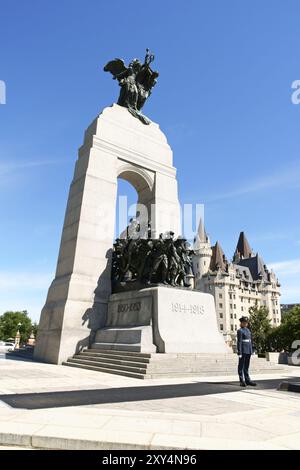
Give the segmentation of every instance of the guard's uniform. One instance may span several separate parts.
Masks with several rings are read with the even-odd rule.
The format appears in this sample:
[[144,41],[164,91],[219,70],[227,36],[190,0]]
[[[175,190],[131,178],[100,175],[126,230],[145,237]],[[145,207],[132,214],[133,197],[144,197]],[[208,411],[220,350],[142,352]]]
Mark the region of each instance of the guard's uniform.
[[237,352],[240,357],[239,358],[238,369],[238,373],[240,381],[249,384],[251,381],[248,370],[249,370],[250,359],[253,352],[252,339],[250,330],[246,327],[241,327],[237,332]]

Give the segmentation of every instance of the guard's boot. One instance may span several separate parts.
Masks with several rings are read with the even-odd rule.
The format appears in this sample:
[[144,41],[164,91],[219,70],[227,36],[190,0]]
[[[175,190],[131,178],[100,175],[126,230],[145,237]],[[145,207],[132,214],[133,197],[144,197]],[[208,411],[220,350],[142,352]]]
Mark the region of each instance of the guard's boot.
[[252,381],[248,381],[247,383],[246,381],[246,385],[251,386],[257,386],[257,384],[256,383]]
[[242,387],[246,387],[246,383],[244,381],[240,381],[240,386]]

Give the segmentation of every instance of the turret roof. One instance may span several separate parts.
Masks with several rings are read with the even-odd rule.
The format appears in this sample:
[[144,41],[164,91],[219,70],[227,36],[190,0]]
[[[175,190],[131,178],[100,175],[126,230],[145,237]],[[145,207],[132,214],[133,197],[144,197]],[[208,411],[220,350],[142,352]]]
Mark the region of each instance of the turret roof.
[[202,218],[200,218],[197,234],[194,240],[194,249],[196,250],[200,248],[200,243],[205,243],[209,242],[209,239],[205,230],[204,224]]
[[217,241],[215,245],[212,248],[212,255],[210,265],[210,269],[211,271],[215,271],[219,269],[219,268],[223,271],[225,271],[228,263],[225,256],[221,246],[219,242]]
[[238,242],[236,248],[234,256],[234,258],[238,257],[243,259],[248,258],[250,258],[252,255],[252,250],[249,244],[245,234],[244,232],[241,232],[239,236]]

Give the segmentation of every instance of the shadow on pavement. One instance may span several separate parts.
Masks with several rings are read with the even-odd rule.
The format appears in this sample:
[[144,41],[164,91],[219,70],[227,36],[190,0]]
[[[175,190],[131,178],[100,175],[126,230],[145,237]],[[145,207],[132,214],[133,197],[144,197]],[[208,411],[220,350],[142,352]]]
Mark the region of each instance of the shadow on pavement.
[[33,348],[20,348],[19,350],[15,350],[11,352],[6,352],[5,355],[5,359],[10,360],[25,361],[29,361],[33,362]]
[[[195,383],[164,385],[155,385],[132,387],[109,388],[86,390],[63,391],[36,393],[32,393],[0,395],[0,399],[8,405],[14,408],[35,409],[51,408],[56,407],[79,406],[97,404],[107,404],[127,402],[135,402],[149,400],[158,400],[172,398],[183,397],[202,396],[214,394],[241,391],[241,389],[238,382],[199,382]],[[291,382],[299,382],[299,378],[295,377],[287,377],[278,379],[262,380],[257,380],[257,387],[249,387],[250,390],[256,389],[260,390],[273,389],[277,389],[279,385],[283,380],[287,380]],[[242,389],[243,391],[248,389]]]

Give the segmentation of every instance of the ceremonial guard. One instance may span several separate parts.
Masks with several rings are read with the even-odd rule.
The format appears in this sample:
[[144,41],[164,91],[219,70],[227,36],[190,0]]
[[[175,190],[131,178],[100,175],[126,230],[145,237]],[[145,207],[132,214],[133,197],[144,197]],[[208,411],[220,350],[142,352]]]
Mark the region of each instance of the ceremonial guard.
[[244,316],[239,319],[240,323],[240,328],[237,332],[237,351],[239,359],[238,366],[238,373],[241,387],[246,387],[246,385],[252,386],[256,386],[255,382],[251,381],[249,374],[249,368],[251,355],[253,354],[253,350],[251,333],[248,327],[249,322],[247,317]]

